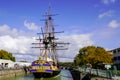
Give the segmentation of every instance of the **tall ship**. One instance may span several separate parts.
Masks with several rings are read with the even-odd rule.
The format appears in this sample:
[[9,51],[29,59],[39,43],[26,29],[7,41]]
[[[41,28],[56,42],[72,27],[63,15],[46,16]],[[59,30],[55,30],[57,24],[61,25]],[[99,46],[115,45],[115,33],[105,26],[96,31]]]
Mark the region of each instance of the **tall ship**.
[[40,50],[40,54],[38,60],[33,61],[31,67],[30,71],[34,76],[36,78],[47,77],[51,77],[59,75],[60,72],[59,65],[58,57],[57,52],[59,50],[64,50],[68,49],[64,47],[66,43],[67,44],[68,44],[70,43],[58,42],[58,40],[60,39],[56,38],[55,34],[62,33],[63,33],[63,31],[59,32],[55,32],[55,28],[54,28],[52,16],[55,16],[49,12],[51,12],[50,7],[49,8],[46,14],[45,15],[45,25],[42,29],[41,27],[41,32],[36,34],[40,37],[37,40],[36,38],[37,42],[36,43],[32,43],[34,46],[31,48],[38,48]]

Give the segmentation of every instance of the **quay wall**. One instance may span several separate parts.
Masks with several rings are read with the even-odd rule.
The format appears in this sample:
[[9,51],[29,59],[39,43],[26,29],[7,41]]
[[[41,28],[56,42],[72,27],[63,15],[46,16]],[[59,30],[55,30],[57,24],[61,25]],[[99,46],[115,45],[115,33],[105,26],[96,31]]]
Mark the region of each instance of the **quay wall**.
[[6,77],[13,77],[25,74],[25,71],[22,69],[12,69],[14,70],[9,69],[11,70],[0,70],[0,79]]

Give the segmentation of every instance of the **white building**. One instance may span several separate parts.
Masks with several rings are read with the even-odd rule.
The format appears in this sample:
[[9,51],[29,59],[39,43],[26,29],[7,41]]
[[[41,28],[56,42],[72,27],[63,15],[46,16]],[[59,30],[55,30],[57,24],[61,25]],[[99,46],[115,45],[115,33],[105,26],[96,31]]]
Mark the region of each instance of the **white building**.
[[120,48],[117,48],[110,51],[111,52],[113,53],[113,59],[114,63],[118,70],[119,68],[120,70]]
[[10,60],[0,59],[0,66],[6,68],[13,68],[15,63],[14,62]]
[[25,66],[28,67],[32,64],[28,62],[15,62],[15,64],[17,64],[21,67]]
[[10,60],[0,59],[0,69],[4,69],[2,68],[6,69],[10,69],[15,68],[24,67],[24,66],[28,67],[32,64],[28,62],[14,62]]

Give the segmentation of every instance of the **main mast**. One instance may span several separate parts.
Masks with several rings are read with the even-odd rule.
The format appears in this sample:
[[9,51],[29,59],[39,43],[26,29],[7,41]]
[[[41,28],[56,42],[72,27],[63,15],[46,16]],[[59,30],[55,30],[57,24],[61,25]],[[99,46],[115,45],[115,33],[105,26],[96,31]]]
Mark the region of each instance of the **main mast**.
[[64,46],[59,46],[57,45],[66,44],[70,44],[68,43],[58,43],[56,42],[57,38],[55,38],[55,33],[63,33],[63,31],[61,32],[55,32],[55,28],[54,28],[52,16],[53,16],[55,15],[51,14],[50,6],[47,13],[46,11],[45,17],[45,21],[44,32],[42,28],[41,29],[41,33],[36,33],[40,36],[42,33],[42,38],[43,36],[42,40],[39,36],[39,39],[36,40],[39,40],[39,43],[32,43],[35,44],[39,44],[39,47],[32,47],[35,48],[40,48],[40,59],[39,57],[40,63],[43,59],[43,56],[46,63],[47,62],[49,58],[53,58],[52,59],[55,65],[56,64],[57,66],[58,61],[57,54],[56,50],[66,50],[66,48],[64,49],[59,48]]

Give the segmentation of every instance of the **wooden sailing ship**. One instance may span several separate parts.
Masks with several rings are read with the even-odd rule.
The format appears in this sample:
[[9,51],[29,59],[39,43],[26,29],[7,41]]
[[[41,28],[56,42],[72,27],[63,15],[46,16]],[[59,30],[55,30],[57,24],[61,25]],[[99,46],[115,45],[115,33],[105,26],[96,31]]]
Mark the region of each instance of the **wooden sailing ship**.
[[[64,50],[68,49],[64,47],[63,44],[68,44],[70,43],[65,43],[57,42],[58,38],[55,37],[55,34],[58,33],[62,33],[63,31],[61,32],[55,32],[55,29],[54,28],[52,16],[54,15],[50,14],[50,7],[49,9],[45,16],[46,16],[45,23],[45,29],[44,31],[41,27],[41,33],[37,33],[37,35],[39,35],[39,39],[35,39],[39,41],[36,43],[31,43],[34,45],[38,45],[34,47],[31,48],[36,48],[40,49],[40,55],[38,60],[33,61],[31,67],[30,71],[34,76],[35,78],[46,77],[50,77],[58,75],[60,72],[59,65],[58,61],[57,50]],[[40,38],[41,34],[42,36],[42,38]]]

